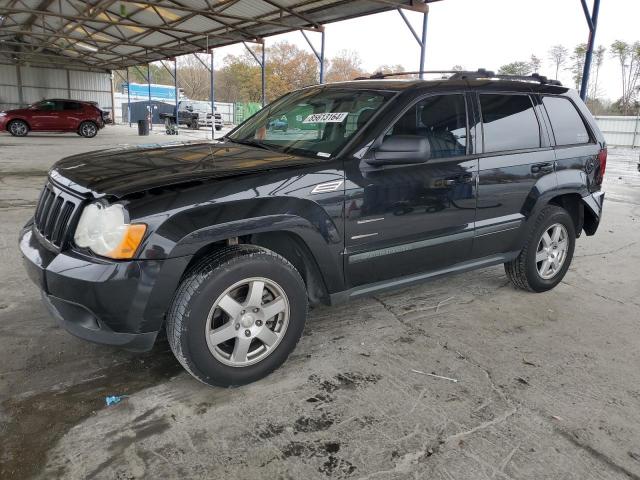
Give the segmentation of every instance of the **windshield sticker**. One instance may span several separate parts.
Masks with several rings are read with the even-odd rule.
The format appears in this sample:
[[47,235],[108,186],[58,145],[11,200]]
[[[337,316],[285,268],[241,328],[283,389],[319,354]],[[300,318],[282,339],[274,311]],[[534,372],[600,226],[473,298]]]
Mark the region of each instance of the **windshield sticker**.
[[312,114],[306,117],[303,122],[304,124],[311,123],[339,123],[343,121],[349,114],[349,112],[330,112],[328,113],[324,113]]
[[317,156],[326,157],[330,157],[330,153],[322,152],[317,152]]

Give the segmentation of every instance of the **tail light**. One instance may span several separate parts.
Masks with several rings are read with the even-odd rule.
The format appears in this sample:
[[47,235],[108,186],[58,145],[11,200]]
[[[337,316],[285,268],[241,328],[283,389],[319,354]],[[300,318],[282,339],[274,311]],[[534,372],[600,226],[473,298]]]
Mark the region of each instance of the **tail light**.
[[603,148],[598,152],[599,169],[596,175],[597,183],[602,183],[606,168],[607,156],[607,148]]

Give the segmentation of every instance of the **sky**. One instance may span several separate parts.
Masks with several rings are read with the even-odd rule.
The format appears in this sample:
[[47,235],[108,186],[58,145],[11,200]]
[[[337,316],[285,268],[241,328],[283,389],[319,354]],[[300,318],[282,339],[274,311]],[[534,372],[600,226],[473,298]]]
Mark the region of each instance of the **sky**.
[[[540,73],[553,78],[555,69],[548,60],[548,50],[552,45],[563,44],[571,51],[578,43],[586,43],[588,36],[588,28],[579,0],[443,0],[430,5],[425,70],[447,70],[458,64],[471,71],[480,67],[497,71],[501,65],[518,60],[528,61],[533,53],[544,62]],[[325,56],[330,59],[343,49],[355,50],[362,60],[362,67],[369,72],[380,66],[402,64],[407,71],[419,69],[419,47],[397,11],[383,13],[326,25]],[[632,42],[640,40],[640,0],[601,0],[600,13],[596,36],[596,46],[603,45],[608,48],[617,39]],[[601,96],[614,100],[621,96],[620,64],[607,52],[599,80]],[[266,38],[267,45],[284,39],[303,48],[310,49],[299,31]],[[245,48],[241,45],[216,49],[216,63],[222,66],[222,60],[227,53],[241,54]],[[407,15],[417,32],[421,31],[422,15],[408,10]],[[565,85],[573,85],[570,72],[564,71],[558,76]],[[320,34],[308,33],[310,37],[319,48]]]

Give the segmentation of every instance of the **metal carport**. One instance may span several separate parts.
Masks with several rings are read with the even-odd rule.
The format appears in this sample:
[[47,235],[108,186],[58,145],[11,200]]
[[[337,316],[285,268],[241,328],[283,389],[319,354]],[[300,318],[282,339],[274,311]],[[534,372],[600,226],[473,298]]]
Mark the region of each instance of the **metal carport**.
[[[17,89],[22,96],[20,66],[57,68],[73,71],[109,72],[162,60],[174,60],[177,56],[206,51],[213,55],[214,48],[239,43],[260,45],[259,52],[249,49],[264,71],[264,37],[300,30],[320,62],[320,82],[323,82],[324,50],[324,24],[396,9],[402,16],[420,48],[420,70],[424,70],[428,11],[428,4],[440,0],[157,0],[98,0],[91,2],[72,0],[0,0],[0,64],[15,66]],[[590,31],[582,92],[586,93],[589,66],[597,22],[599,0],[595,0],[591,15],[585,1],[581,0]],[[419,35],[410,25],[402,10],[414,10],[423,14],[422,30]],[[314,47],[308,32],[320,33],[320,49]]]
[[[199,52],[211,52],[218,47],[239,43],[259,45],[259,53],[251,52],[264,70],[264,37],[299,30],[303,32],[320,63],[320,81],[323,81],[324,47],[324,31],[323,24],[400,8],[423,12],[425,28],[429,0],[168,0],[154,1],[102,0],[89,3],[72,0],[3,0],[0,4],[0,64],[19,66],[27,64],[33,67],[61,67],[65,69],[105,72],[141,65],[160,60],[169,60],[181,55]],[[313,47],[308,32],[320,33],[320,50]],[[18,83],[17,88],[21,91],[24,87]],[[15,79],[20,82],[19,71]]]

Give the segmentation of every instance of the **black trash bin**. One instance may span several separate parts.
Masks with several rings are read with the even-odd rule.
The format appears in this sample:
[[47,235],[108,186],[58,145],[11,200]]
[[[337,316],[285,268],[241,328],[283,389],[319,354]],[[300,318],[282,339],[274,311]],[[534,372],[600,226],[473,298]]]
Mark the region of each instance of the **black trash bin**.
[[138,135],[141,136],[148,136],[149,134],[149,125],[147,121],[145,120],[138,120]]

